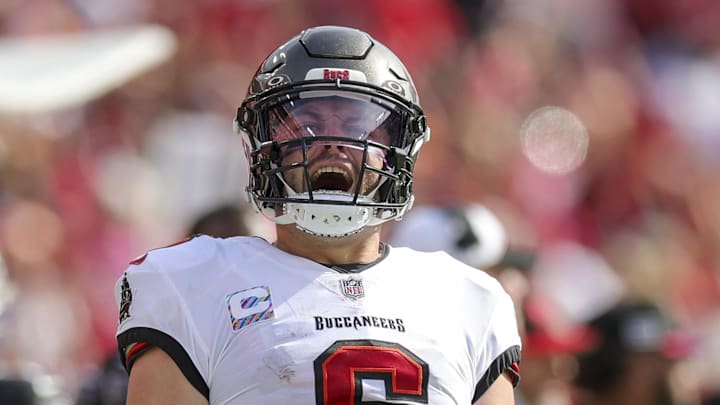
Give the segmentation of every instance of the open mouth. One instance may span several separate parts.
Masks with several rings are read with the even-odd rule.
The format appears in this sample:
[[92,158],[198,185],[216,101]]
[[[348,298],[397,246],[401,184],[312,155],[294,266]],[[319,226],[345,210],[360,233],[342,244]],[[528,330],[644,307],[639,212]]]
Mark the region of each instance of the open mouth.
[[328,190],[329,191],[340,191],[349,192],[352,190],[353,182],[352,178],[349,172],[342,168],[338,167],[324,167],[315,172],[311,178],[312,186],[312,191]]

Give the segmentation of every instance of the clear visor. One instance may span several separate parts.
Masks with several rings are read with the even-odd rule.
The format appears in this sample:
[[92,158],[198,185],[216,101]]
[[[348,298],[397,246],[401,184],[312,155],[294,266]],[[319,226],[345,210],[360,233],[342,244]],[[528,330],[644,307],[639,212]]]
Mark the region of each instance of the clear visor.
[[264,152],[279,151],[273,172],[283,184],[286,193],[295,199],[326,203],[357,203],[361,197],[368,203],[374,198],[378,189],[391,178],[395,177],[394,159],[389,158],[393,147],[401,145],[401,130],[404,114],[402,108],[369,96],[339,91],[304,91],[291,97],[281,99],[267,110],[267,138],[274,143]]
[[268,138],[279,143],[307,138],[344,138],[352,143],[367,141],[387,146],[400,146],[402,115],[394,106],[384,103],[369,96],[357,96],[340,92],[305,92],[294,98],[282,100],[268,110]]

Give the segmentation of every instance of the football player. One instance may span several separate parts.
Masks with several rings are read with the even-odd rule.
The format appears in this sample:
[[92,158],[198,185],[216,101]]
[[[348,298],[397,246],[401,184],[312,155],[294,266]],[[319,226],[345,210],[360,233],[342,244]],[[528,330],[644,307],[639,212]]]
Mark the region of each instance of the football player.
[[276,238],[273,243],[257,237],[212,238],[204,235],[168,248],[154,250],[133,261],[118,282],[116,293],[120,309],[118,339],[123,361],[130,372],[127,404],[435,404],[513,404],[513,385],[517,383],[520,346],[512,300],[494,279],[442,253],[423,253],[387,245],[380,240],[380,224],[401,218],[413,203],[413,168],[421,148],[431,134],[412,81],[404,65],[390,50],[364,32],[346,27],[323,26],[307,29],[275,50],[260,66],[237,113],[234,126],[243,139],[250,170],[248,196],[258,210],[276,223]]

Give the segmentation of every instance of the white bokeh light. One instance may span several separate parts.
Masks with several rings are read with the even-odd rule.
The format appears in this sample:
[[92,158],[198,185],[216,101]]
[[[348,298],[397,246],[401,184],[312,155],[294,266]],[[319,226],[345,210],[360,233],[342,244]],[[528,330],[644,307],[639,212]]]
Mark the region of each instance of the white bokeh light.
[[523,152],[533,165],[544,172],[555,174],[563,174],[573,171],[582,164],[586,157],[589,144],[589,138],[587,130],[579,118],[571,112],[563,108],[552,106],[547,106],[534,111],[527,118],[522,125],[520,135]]

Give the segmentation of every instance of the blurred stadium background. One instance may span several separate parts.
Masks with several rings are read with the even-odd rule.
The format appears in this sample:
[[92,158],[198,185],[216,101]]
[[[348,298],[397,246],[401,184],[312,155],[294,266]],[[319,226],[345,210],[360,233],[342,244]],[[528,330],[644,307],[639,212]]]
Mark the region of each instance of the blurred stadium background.
[[[648,298],[660,304],[700,339],[697,349],[682,368],[676,381],[688,404],[698,404],[705,393],[720,391],[720,2],[709,0],[532,0],[192,0],[0,0],[0,371],[4,375],[45,375],[44,392],[58,403],[71,403],[83,383],[115,348],[116,311],[112,285],[129,260],[148,249],[178,240],[198,217],[222,204],[242,204],[245,173],[240,142],[232,133],[232,116],[259,61],[285,39],[314,24],[339,24],[362,28],[395,50],[413,74],[433,131],[432,140],[424,149],[416,171],[417,206],[481,202],[494,211],[506,228],[509,244],[534,248],[544,275],[538,283],[550,292],[579,300],[563,303],[580,322],[594,310],[579,302],[597,287],[595,273],[609,271],[618,281],[607,294]],[[269,224],[249,216],[252,232],[272,238]]]

